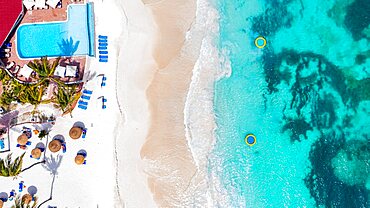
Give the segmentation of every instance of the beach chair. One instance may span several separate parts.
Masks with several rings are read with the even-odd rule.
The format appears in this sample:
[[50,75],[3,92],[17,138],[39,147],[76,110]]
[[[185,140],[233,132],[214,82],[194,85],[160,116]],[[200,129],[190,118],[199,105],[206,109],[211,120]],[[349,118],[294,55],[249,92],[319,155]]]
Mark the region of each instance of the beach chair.
[[98,47],[98,50],[107,50],[107,47],[105,46],[102,46]]
[[86,105],[87,107],[88,104],[89,103],[81,100],[79,100],[78,103],[80,105]]
[[106,109],[106,105],[103,104],[102,107],[102,109]]
[[0,148],[2,149],[6,148],[5,147],[4,139],[0,139]]
[[103,103],[107,102],[107,100],[108,99],[104,98],[102,100]]
[[87,109],[87,106],[85,105],[78,105],[78,108],[85,110]]
[[99,46],[107,47],[108,45],[108,43],[101,43],[100,41]]
[[90,96],[84,95],[82,95],[81,98],[86,100],[90,100]]
[[107,39],[109,37],[107,36],[99,35],[98,38],[101,39]]
[[98,42],[101,43],[107,43],[109,41],[106,39],[99,39]]
[[13,61],[9,63],[6,67],[6,69],[9,69],[13,67],[14,65],[15,67],[15,62]]
[[105,63],[109,61],[106,59],[99,59],[99,62],[104,62]]
[[108,59],[108,55],[99,55],[99,58],[102,59]]
[[9,48],[2,48],[1,50],[0,48],[0,52],[8,53],[12,50]]
[[99,54],[108,54],[108,51],[99,51]]
[[107,79],[107,77],[103,76],[102,79],[102,81],[106,81]]
[[87,129],[83,129],[82,133],[82,137],[83,139],[86,138]]
[[90,90],[84,89],[83,92],[85,94],[91,95],[92,93],[92,91]]
[[107,83],[103,82],[101,83],[101,87],[103,87],[107,85],[105,84]]

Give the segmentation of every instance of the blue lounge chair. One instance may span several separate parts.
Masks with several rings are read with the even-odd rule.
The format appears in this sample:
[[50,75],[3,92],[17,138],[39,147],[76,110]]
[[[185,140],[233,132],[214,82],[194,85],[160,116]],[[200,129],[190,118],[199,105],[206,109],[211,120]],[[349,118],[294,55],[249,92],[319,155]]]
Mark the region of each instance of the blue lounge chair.
[[107,77],[103,76],[102,79],[102,81],[106,81],[107,79]]
[[90,100],[90,96],[84,95],[82,95],[81,98],[86,100]]
[[99,45],[101,47],[107,47],[108,45],[108,43],[104,43],[100,42]]
[[106,109],[106,105],[103,104],[102,107],[102,109]]
[[107,50],[107,47],[105,46],[102,46],[98,47],[98,50]]
[[83,129],[82,136],[83,139],[86,138],[87,129]]
[[99,58],[102,59],[108,59],[108,55],[99,55]]
[[107,100],[108,99],[104,98],[102,100],[103,104],[105,102],[107,102]]
[[99,39],[98,42],[101,43],[105,43],[109,41],[106,39]]
[[99,51],[99,54],[108,54],[108,51]]
[[83,93],[86,94],[91,95],[93,91],[85,89],[84,88]]
[[109,36],[99,35],[98,38],[101,39],[107,39],[108,37]]
[[80,101],[79,99],[78,104],[82,105],[86,105],[87,107],[88,104],[89,103],[81,100]]
[[79,108],[85,110],[87,109],[87,106],[85,105],[78,105]]
[[24,182],[22,180],[19,184],[19,192],[22,192],[23,190]]
[[106,84],[107,83],[103,82],[101,83],[101,87],[106,86]]
[[108,59],[99,59],[99,62],[108,62]]

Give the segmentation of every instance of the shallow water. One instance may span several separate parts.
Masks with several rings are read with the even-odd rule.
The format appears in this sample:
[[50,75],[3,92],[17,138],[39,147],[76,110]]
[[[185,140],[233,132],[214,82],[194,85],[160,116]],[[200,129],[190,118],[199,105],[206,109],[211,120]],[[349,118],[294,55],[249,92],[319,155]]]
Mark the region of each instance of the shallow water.
[[[340,0],[336,1],[288,0],[248,0],[218,0],[217,5],[220,17],[220,30],[218,46],[221,51],[226,51],[231,64],[232,75],[221,79],[215,83],[215,109],[217,128],[217,141],[208,163],[210,178],[215,177],[220,179],[222,189],[228,194],[221,200],[226,200],[230,207],[370,207],[370,115],[370,3],[366,0]],[[244,137],[251,132],[257,139],[257,143],[251,148],[244,143]],[[254,39],[262,35],[267,41],[267,46],[259,50],[254,44]],[[224,206],[220,199],[214,199],[220,206]],[[214,191],[221,191],[217,186]]]

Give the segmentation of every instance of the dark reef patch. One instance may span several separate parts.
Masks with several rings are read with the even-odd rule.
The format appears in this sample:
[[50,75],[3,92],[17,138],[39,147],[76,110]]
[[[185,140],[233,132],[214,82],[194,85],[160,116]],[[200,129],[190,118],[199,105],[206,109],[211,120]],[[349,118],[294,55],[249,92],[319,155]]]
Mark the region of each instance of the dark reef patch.
[[345,25],[352,34],[352,36],[356,41],[366,36],[361,32],[370,25],[370,4],[369,0],[357,0],[347,7],[347,12],[344,21]]
[[291,26],[291,22],[293,18],[291,14],[289,13],[288,12],[286,6],[293,0],[284,0],[281,2],[276,0],[272,0],[270,1],[266,1],[267,8],[264,14],[254,17],[253,16],[252,30],[258,34],[266,37],[274,34],[282,27],[289,27]]
[[364,185],[349,185],[338,179],[334,172],[331,162],[334,157],[347,145],[343,135],[337,136],[334,133],[323,136],[312,145],[309,158],[313,167],[304,180],[306,186],[309,188],[311,196],[315,199],[317,206],[331,207],[336,208],[367,208],[370,206],[369,197],[369,192]]

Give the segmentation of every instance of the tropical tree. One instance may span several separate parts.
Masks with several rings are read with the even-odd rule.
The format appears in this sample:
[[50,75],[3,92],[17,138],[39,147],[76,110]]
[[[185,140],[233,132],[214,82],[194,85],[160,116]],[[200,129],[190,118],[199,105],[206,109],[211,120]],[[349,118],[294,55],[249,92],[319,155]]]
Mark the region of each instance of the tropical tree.
[[60,59],[60,57],[56,58],[50,65],[48,58],[45,56],[46,57],[41,57],[40,61],[36,59],[28,64],[29,67],[31,68],[37,73],[41,80],[50,79],[54,74],[55,70],[59,63]]
[[23,154],[15,159],[13,163],[12,160],[12,154],[8,154],[6,158],[4,159],[0,159],[0,176],[7,177],[16,176],[20,174],[21,172],[23,160],[25,153],[23,153]]
[[55,99],[55,103],[57,108],[61,109],[63,113],[69,112],[71,109],[73,103],[78,100],[80,94],[76,93],[76,87],[77,86],[73,85],[69,87],[59,87],[56,93],[54,91]]
[[46,90],[46,86],[42,85],[26,85],[21,92],[19,92],[18,98],[21,103],[29,103],[36,106],[41,103],[42,96],[43,96]]
[[23,196],[22,199],[19,195],[15,198],[14,203],[15,204],[10,207],[12,208],[36,208],[36,207],[38,203],[38,198],[37,196],[33,196],[33,202],[31,206],[31,202],[28,202]]

